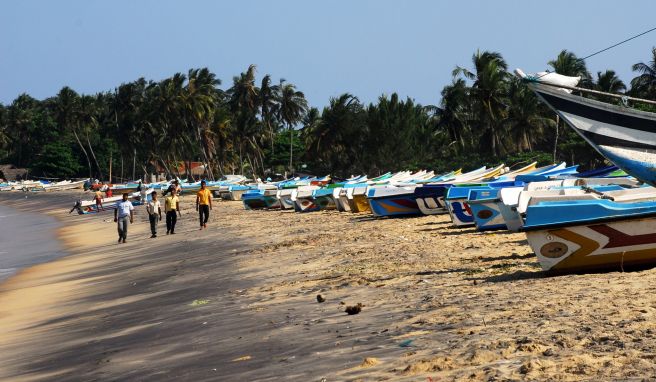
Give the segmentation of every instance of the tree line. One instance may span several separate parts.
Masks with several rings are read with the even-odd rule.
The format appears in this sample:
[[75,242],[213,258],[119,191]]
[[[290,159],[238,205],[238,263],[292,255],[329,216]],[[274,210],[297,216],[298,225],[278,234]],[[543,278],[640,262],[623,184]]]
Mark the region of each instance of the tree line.
[[[452,82],[442,89],[440,102],[435,105],[420,105],[410,98],[403,99],[396,94],[383,95],[374,103],[364,104],[354,95],[346,93],[331,99],[321,110],[309,106],[303,92],[285,79],[274,80],[267,74],[258,82],[254,64],[232,79],[231,87],[222,87],[222,82],[207,68],[193,69],[156,82],[142,78],[122,84],[113,90],[90,95],[80,94],[67,86],[56,95],[42,101],[22,93],[9,105],[0,105],[0,162],[29,168],[32,175],[51,178],[88,177],[107,179],[111,168],[114,180],[137,178],[163,168],[167,176],[190,177],[190,162],[195,161],[207,164],[204,177],[211,180],[232,172],[262,178],[297,173],[332,174],[337,177],[421,168],[445,171],[461,167],[467,168],[504,161],[508,165],[537,160],[542,163],[562,160],[591,167],[603,164],[603,159],[579,137],[569,129],[518,79],[508,71],[507,64],[499,52],[478,51],[473,54],[471,66],[455,66]],[[637,63],[631,67],[636,74],[627,87],[611,69],[591,75],[584,61],[565,49],[548,63],[551,70],[569,76],[582,76],[580,86],[613,93],[624,93],[639,98],[656,99],[656,48],[652,48],[649,62]]]

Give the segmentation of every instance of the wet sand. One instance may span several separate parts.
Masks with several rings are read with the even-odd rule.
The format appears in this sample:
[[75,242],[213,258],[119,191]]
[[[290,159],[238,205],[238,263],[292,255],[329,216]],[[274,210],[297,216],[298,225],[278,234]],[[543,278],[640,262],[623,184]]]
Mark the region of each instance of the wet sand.
[[[208,231],[198,231],[189,195],[183,199],[184,216],[177,235],[150,239],[142,206],[126,245],[115,244],[115,227],[101,216],[61,217],[75,223],[59,233],[71,256],[27,269],[0,286],[0,380],[67,380],[320,381],[344,381],[509,380],[642,380],[656,377],[656,346],[653,293],[656,270],[547,277],[542,273],[522,234],[483,234],[471,229],[452,229],[447,215],[402,219],[373,219],[369,216],[329,212],[301,214],[285,211],[244,211],[239,202],[220,202],[213,210]],[[54,196],[43,195],[17,207],[36,206]],[[360,314],[346,315],[345,308],[362,303]],[[319,293],[326,301],[317,303]]]
[[0,244],[0,282],[19,270],[32,265],[47,262],[64,255],[63,249],[57,238],[55,231],[59,226],[56,219],[40,214],[25,212],[6,207],[0,204]]

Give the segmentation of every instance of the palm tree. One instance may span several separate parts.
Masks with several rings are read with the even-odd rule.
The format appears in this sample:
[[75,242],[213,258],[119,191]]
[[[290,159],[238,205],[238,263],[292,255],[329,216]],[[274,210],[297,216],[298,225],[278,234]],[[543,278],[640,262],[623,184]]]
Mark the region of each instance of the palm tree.
[[331,172],[339,168],[343,170],[350,170],[350,165],[363,163],[355,157],[362,153],[363,149],[359,144],[357,137],[363,136],[366,124],[366,116],[363,107],[358,98],[350,94],[346,93],[336,98],[331,98],[329,106],[324,108],[319,119],[316,112],[311,110],[307,114],[303,133],[306,144],[306,155],[320,162],[323,168]]
[[206,68],[202,69],[193,69],[188,72],[188,82],[186,88],[186,95],[184,106],[190,119],[190,123],[195,126],[197,138],[199,144],[207,166],[207,174],[211,180],[215,180],[211,167],[212,166],[213,152],[215,152],[210,126],[213,116],[213,112],[217,102],[217,96],[216,87],[221,84],[214,74]]
[[538,100],[534,92],[529,89],[521,80],[514,78],[510,81],[509,90],[509,104],[508,113],[503,122],[510,134],[510,138],[515,145],[516,151],[533,151],[535,145],[539,140],[545,136],[544,131],[551,127],[555,127],[555,121],[549,118],[543,105]]
[[579,86],[586,88],[592,87],[592,77],[587,68],[585,61],[579,58],[572,52],[566,50],[562,50],[555,59],[548,62],[548,64],[553,68],[555,72],[562,75],[575,77],[579,76],[581,79]]
[[80,97],[76,92],[67,86],[66,86],[60,90],[55,100],[54,111],[55,119],[60,126],[67,130],[72,132],[76,140],[86,159],[89,172],[89,178],[93,177],[93,173],[90,159],[87,151],[79,138],[78,132],[80,117]]
[[92,147],[89,136],[91,132],[96,132],[98,128],[97,113],[98,113],[97,106],[97,101],[95,97],[87,95],[82,95],[79,99],[78,128],[85,136],[88,147],[97,169],[98,173],[100,179],[104,179],[102,171]]
[[469,99],[469,90],[464,80],[454,78],[451,85],[445,86],[441,93],[442,99],[439,107],[436,112],[438,120],[437,127],[447,132],[452,143],[457,143],[462,150],[468,145],[472,144],[471,139],[471,133],[469,123],[471,119],[471,109]]
[[624,83],[616,76],[616,72],[613,70],[607,70],[604,72],[597,72],[597,79],[595,87],[597,90],[609,93],[621,93],[626,91],[626,87]]
[[647,63],[641,62],[633,65],[631,70],[640,74],[636,77],[631,80],[631,91],[635,94],[647,98],[656,98],[656,47],[653,47],[651,60]]
[[274,148],[274,132],[272,122],[272,120],[276,106],[276,100],[277,100],[280,87],[276,85],[271,85],[271,76],[267,74],[262,79],[258,95],[259,97],[260,114],[263,122],[269,132],[269,136],[271,145],[271,156],[273,157],[275,153]]
[[239,153],[240,171],[243,173],[245,149],[244,144],[247,143],[249,137],[255,134],[259,134],[257,125],[258,97],[259,90],[255,85],[255,75],[256,65],[250,65],[246,72],[240,74],[240,76],[233,77],[233,85],[228,92],[230,96],[229,105],[232,112],[235,116],[235,122],[234,127]]
[[7,121],[8,109],[4,105],[0,104],[0,149],[4,149],[9,142],[10,141],[8,133],[8,125]]
[[507,82],[509,75],[507,71],[507,64],[499,53],[486,51],[482,52],[478,51],[472,57],[474,72],[464,68],[457,66],[452,73],[454,77],[461,75],[473,82],[470,93],[476,112],[477,122],[483,129],[483,139],[489,143],[490,151],[496,157],[504,152],[502,126],[501,122],[505,117],[505,97],[507,90]]
[[290,132],[290,161],[289,168],[291,173],[293,173],[293,126],[302,120],[303,117],[308,108],[307,102],[303,92],[296,90],[296,87],[292,84],[287,83],[282,86],[280,90],[280,95],[278,113],[280,120],[287,124]]

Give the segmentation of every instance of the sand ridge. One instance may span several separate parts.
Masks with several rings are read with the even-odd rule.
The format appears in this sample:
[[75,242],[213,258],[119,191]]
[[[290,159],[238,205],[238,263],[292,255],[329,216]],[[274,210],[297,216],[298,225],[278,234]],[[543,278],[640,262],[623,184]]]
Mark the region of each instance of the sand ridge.
[[[239,202],[217,202],[207,231],[197,231],[189,196],[180,236],[147,240],[147,225],[142,215],[133,232],[135,239],[122,247],[113,244],[114,227],[95,218],[75,217],[90,232],[103,232],[91,244],[89,240],[73,241],[82,226],[71,226],[67,246],[76,255],[26,270],[0,288],[0,376],[15,380],[76,380],[75,377],[153,380],[325,380],[329,381],[508,380],[594,380],[655,378],[656,374],[653,287],[656,270],[547,277],[542,273],[522,234],[484,233],[451,227],[447,215],[400,219],[373,219],[369,215],[326,212],[300,214],[289,211],[245,211]],[[346,315],[345,306],[363,304],[360,314]],[[45,364],[25,356],[29,351],[47,358]],[[327,301],[318,304],[316,294],[321,294]],[[21,325],[5,326],[12,318]]]

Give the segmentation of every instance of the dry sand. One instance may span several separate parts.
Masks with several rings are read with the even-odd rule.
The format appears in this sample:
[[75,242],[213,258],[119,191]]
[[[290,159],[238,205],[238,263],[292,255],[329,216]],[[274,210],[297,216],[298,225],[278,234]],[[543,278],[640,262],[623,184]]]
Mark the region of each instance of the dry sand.
[[[198,231],[189,195],[182,200],[185,211],[178,234],[150,239],[145,214],[140,210],[126,245],[115,244],[115,228],[108,215],[72,217],[58,209],[53,213],[73,224],[60,233],[72,256],[27,269],[0,286],[0,380],[67,380],[311,381],[566,380],[650,380],[656,376],[656,305],[653,301],[655,270],[545,277],[522,234],[483,234],[471,229],[453,229],[447,216],[376,220],[367,215],[331,212],[300,214],[288,211],[244,211],[238,202],[219,202],[213,210],[209,230]],[[33,197],[18,208],[41,205],[52,196]],[[362,304],[359,315],[346,315],[345,308]],[[319,293],[326,301],[317,303]]]

